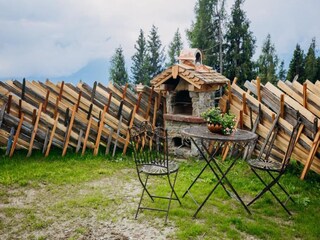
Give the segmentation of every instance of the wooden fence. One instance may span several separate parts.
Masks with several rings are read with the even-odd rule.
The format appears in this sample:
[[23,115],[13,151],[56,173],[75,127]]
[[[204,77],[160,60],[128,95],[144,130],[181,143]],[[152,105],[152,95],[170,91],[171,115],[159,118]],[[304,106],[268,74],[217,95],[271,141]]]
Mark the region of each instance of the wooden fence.
[[319,126],[320,108],[320,82],[318,81],[314,84],[307,80],[303,85],[297,82],[295,78],[293,82],[286,81],[286,82],[279,81],[276,86],[269,83],[262,85],[259,78],[255,80],[245,82],[246,91],[237,86],[236,81],[229,85],[226,94],[221,98],[220,105],[225,111],[228,109],[239,117],[239,121],[240,127],[251,129],[256,132],[259,136],[258,142],[254,151],[260,149],[262,143],[276,114],[280,111],[280,118],[279,123],[282,130],[275,142],[272,152],[273,160],[281,161],[288,143],[289,135],[298,118],[303,122],[299,131],[299,137],[293,153],[293,158],[303,164],[304,168],[300,178],[304,179],[309,169],[311,169],[320,175],[320,150],[319,146],[320,140],[320,130]]
[[46,157],[50,152],[51,147],[54,146],[62,150],[62,157],[71,148],[84,154],[87,148],[91,148],[96,156],[101,145],[105,148],[105,153],[114,156],[117,148],[125,154],[127,150],[129,142],[128,128],[134,124],[140,124],[143,120],[148,120],[155,124],[157,119],[162,119],[163,98],[151,88],[143,86],[138,93],[131,91],[127,85],[122,87],[113,84],[105,85],[95,82],[92,87],[80,81],[76,86],[62,82],[55,84],[48,80],[44,83],[33,81],[28,81],[24,79],[22,83],[18,81],[10,81],[0,82],[0,146],[6,148],[6,154],[11,157],[17,149],[24,149],[28,150],[27,156],[31,156],[33,149],[40,149]]
[[[83,155],[88,148],[93,150],[93,154],[97,155],[100,146],[104,147],[105,153],[114,156],[117,149],[121,149],[122,153],[126,153],[129,143],[128,127],[140,124],[143,120],[148,120],[156,126],[157,121],[163,121],[162,115],[166,109],[164,98],[151,88],[142,85],[139,92],[132,92],[127,85],[121,87],[114,84],[105,85],[95,82],[92,87],[80,81],[76,86],[62,82],[55,84],[48,80],[44,83],[40,82],[23,80],[23,82],[15,81],[0,82],[0,146],[6,149],[6,154],[11,157],[17,149],[27,149],[27,156],[31,156],[33,149],[41,150],[46,157],[49,153],[52,146],[61,148],[63,157],[70,148]],[[259,135],[255,150],[259,149],[276,114],[280,111],[281,115],[279,122],[282,130],[275,143],[272,153],[274,159],[280,161],[283,157],[292,127],[300,116],[302,123],[298,139],[292,156],[305,166],[300,178],[303,179],[310,168],[320,175],[320,121],[320,82],[312,83],[308,80],[302,85],[295,80],[291,82],[278,82],[277,87],[269,83],[262,85],[258,79],[245,83],[246,91],[237,86],[236,81],[229,85],[225,95],[220,100],[221,109],[229,109],[238,116],[240,127],[251,129]]]

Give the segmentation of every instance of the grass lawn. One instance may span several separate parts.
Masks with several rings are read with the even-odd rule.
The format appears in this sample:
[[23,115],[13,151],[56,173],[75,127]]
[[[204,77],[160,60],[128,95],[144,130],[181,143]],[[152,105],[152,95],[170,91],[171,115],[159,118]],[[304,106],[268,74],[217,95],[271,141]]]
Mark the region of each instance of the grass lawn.
[[[17,151],[12,159],[3,156],[4,153],[0,151],[0,239],[153,239],[201,239],[319,239],[320,231],[318,224],[320,217],[320,176],[310,172],[304,182],[299,180],[302,167],[295,163],[290,166],[288,173],[282,178],[282,182],[293,196],[295,203],[288,202],[287,206],[294,215],[290,218],[269,192],[249,208],[253,215],[249,215],[237,201],[229,197],[220,186],[200,212],[195,220],[192,216],[198,207],[188,194],[182,199],[182,207],[174,201],[171,207],[168,224],[164,224],[165,213],[146,211],[140,213],[137,220],[133,220],[140,194],[140,187],[135,170],[135,166],[131,157],[123,157],[119,155],[113,160],[101,154],[94,158],[90,152],[83,157],[74,153],[69,153],[62,159],[60,150],[53,150],[48,158],[44,158],[39,152],[35,152],[31,158],[25,158],[27,152]],[[238,161],[228,177],[246,202],[254,196],[262,187],[244,161]],[[176,186],[177,194],[181,196],[204,165],[203,161],[191,159],[180,162],[180,169]],[[203,200],[216,182],[215,177],[207,170],[191,191],[193,196],[199,203]],[[166,193],[167,189],[160,184],[158,188],[154,189],[157,193]],[[160,200],[155,203],[158,207],[164,207],[164,203]],[[221,164],[225,167],[230,163],[227,161]],[[166,181],[164,179],[153,181]],[[279,196],[284,197],[280,192]]]

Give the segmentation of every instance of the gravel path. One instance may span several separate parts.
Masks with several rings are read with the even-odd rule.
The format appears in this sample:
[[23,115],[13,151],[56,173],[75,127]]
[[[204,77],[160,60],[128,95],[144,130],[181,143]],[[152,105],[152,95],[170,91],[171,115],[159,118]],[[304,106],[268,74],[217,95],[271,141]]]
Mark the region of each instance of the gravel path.
[[[134,177],[132,181],[120,180],[118,174],[112,177],[106,177],[96,181],[88,182],[75,186],[71,185],[57,186],[44,184],[35,188],[21,187],[6,189],[0,185],[0,193],[4,193],[0,198],[0,239],[99,239],[126,240],[173,239],[175,228],[169,220],[168,224],[164,226],[164,218],[159,218],[151,216],[152,220],[143,219],[143,213],[139,215],[138,220],[134,220],[134,213],[138,202],[140,191],[140,186]],[[122,174],[135,174],[130,170],[123,170]],[[117,185],[117,191],[114,190]]]

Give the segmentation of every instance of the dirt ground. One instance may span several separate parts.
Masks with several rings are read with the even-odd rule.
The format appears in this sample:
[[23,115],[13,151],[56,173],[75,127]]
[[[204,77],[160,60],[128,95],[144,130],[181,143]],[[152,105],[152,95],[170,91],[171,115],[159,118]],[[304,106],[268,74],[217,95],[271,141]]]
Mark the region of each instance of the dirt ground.
[[[67,185],[59,186],[47,184],[43,184],[35,187],[26,186],[7,189],[0,185],[0,230],[0,239],[107,239],[118,240],[135,239],[139,240],[148,239],[172,239],[175,228],[169,219],[167,226],[164,223],[164,218],[151,217],[152,219],[145,219],[143,213],[138,216],[138,220],[134,220],[134,215],[137,205],[140,193],[140,185],[136,178],[128,178],[132,180],[120,179],[118,174],[111,177],[105,177],[97,181],[87,182],[76,186],[72,185]],[[131,170],[125,170],[119,173],[123,175],[134,174]]]

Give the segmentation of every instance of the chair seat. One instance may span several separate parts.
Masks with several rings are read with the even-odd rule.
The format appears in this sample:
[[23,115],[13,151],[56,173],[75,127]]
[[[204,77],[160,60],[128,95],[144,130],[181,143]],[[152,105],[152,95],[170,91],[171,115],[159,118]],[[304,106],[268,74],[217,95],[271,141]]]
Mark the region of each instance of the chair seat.
[[279,162],[268,160],[256,158],[251,159],[247,160],[248,163],[251,167],[264,170],[276,171],[280,171],[282,167],[282,163],[280,162]]
[[148,164],[142,165],[140,169],[141,172],[152,175],[165,175],[169,173],[170,174],[175,172],[179,169],[179,165],[176,163],[172,161],[169,161],[168,164],[168,169],[167,167],[154,164],[155,165]]

